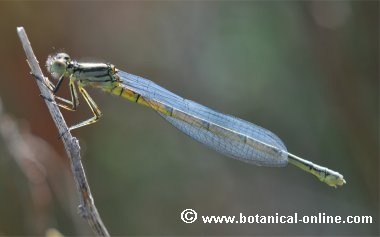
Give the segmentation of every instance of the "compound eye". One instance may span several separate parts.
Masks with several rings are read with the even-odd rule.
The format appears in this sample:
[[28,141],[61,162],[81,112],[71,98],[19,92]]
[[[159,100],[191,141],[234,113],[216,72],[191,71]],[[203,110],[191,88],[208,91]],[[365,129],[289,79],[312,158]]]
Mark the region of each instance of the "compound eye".
[[57,61],[53,63],[51,67],[52,70],[50,70],[56,72],[60,72],[64,70],[65,70],[66,64],[64,62],[60,61]]
[[64,53],[60,53],[56,55],[56,59],[61,60],[69,61],[70,60],[70,56],[68,54]]
[[65,66],[65,64],[63,62],[59,61],[56,62],[56,67],[59,68],[64,68]]
[[61,61],[56,61],[51,64],[50,68],[48,68],[49,72],[50,72],[54,79],[58,79],[63,75],[67,72],[66,71],[67,67],[65,62]]

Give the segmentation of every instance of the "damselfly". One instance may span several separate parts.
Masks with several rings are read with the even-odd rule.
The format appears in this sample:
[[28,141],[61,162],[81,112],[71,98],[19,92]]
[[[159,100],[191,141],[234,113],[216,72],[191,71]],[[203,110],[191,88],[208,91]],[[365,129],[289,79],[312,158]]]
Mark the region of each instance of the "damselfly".
[[56,94],[65,78],[69,79],[69,85],[71,100],[55,96],[60,107],[70,110],[75,111],[79,103],[77,87],[93,113],[93,117],[70,127],[71,130],[96,122],[101,117],[102,113],[99,108],[83,87],[91,86],[124,98],[136,103],[147,106],[155,110],[167,121],[192,138],[227,156],[249,163],[261,166],[282,167],[290,163],[314,175],[329,185],[335,187],[346,183],[342,175],[337,172],[300,158],[288,152],[283,142],[273,133],[263,128],[238,118],[215,111],[190,100],[185,99],[159,86],[153,82],[138,76],[133,75],[117,69],[114,65],[106,63],[88,63],[72,60],[67,53],[58,53],[48,57],[46,64],[48,70],[54,79],[58,80],[57,85],[47,80],[47,85],[52,92]]

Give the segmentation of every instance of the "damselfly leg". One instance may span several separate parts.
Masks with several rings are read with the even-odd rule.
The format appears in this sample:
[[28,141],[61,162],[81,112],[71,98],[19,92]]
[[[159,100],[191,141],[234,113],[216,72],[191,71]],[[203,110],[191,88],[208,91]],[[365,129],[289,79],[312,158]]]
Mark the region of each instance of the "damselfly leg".
[[96,122],[102,115],[102,113],[100,109],[94,101],[89,95],[88,93],[83,87],[79,86],[79,90],[85,100],[89,106],[94,116],[88,119],[70,127],[69,129],[70,131],[74,129],[88,125]]
[[[48,89],[52,91],[54,98],[67,104],[64,104],[49,100],[48,101],[57,105],[67,110],[72,111],[76,111],[77,107],[79,104],[79,100],[78,95],[75,84],[75,81],[70,78],[69,87],[71,97],[71,101],[67,99],[57,96],[56,94],[59,90],[62,83],[64,79],[64,75],[60,77],[58,82],[55,86],[49,79],[43,80],[34,74],[33,76],[42,82]],[[93,114],[93,117],[74,125],[69,128],[69,131],[81,127],[91,124],[97,121],[102,115],[102,113],[100,109],[84,88],[79,84],[79,91],[89,106]],[[42,97],[47,100],[43,95]],[[60,137],[63,135],[61,133]]]

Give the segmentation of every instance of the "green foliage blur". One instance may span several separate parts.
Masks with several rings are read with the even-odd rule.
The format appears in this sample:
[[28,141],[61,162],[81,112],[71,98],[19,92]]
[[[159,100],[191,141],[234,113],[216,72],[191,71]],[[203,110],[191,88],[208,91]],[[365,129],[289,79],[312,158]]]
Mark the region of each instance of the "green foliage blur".
[[[41,67],[49,54],[64,50],[77,60],[90,60],[110,62],[122,70],[147,78],[179,95],[225,113],[231,114],[269,129],[278,135],[292,153],[342,173],[347,181],[346,185],[337,189],[329,187],[308,174],[294,167],[274,168],[252,166],[223,156],[190,139],[167,123],[152,110],[93,89],[88,90],[105,114],[100,122],[72,132],[80,141],[85,167],[96,204],[105,224],[112,235],[309,235],[334,236],[379,235],[379,105],[378,101],[379,91],[379,3],[375,1],[189,1],[185,2],[169,1],[71,1],[67,2],[29,1],[0,1],[1,55],[0,97],[4,108],[20,126],[53,150],[42,163],[44,174],[42,179],[47,179],[45,195],[28,178],[14,159],[4,138],[0,137],[0,235],[42,235],[51,227],[66,235],[93,235],[86,223],[76,214],[77,200],[68,162],[62,144],[57,138],[57,131],[29,71],[22,48],[16,33],[16,26],[24,26]],[[196,210],[199,215],[288,215],[316,215],[320,212],[334,216],[373,216],[373,224],[202,224],[200,220],[192,224],[182,223],[179,213],[188,208]],[[70,125],[90,116],[90,112],[82,99],[79,112],[62,112]],[[66,88],[60,95],[70,97]]]

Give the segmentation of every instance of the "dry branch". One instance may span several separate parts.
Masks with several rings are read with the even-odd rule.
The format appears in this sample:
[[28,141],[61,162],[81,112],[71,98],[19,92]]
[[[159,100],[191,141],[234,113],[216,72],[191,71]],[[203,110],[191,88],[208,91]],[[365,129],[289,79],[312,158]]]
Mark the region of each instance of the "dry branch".
[[79,209],[81,216],[86,219],[93,231],[100,236],[110,236],[100,217],[96,208],[85,174],[81,161],[79,141],[68,132],[68,128],[64,119],[57,105],[48,101],[55,101],[54,97],[51,91],[44,85],[43,81],[46,80],[31,47],[29,40],[23,27],[18,27],[17,31],[23,47],[26,54],[28,63],[31,69],[31,73],[41,80],[36,80],[36,81],[43,97],[47,99],[45,101],[52,118],[58,129],[59,134],[63,134],[61,138],[70,161],[72,171],[76,185],[80,202]]

